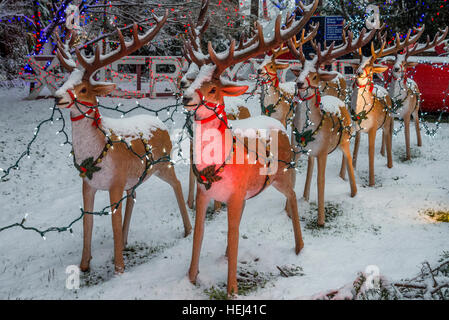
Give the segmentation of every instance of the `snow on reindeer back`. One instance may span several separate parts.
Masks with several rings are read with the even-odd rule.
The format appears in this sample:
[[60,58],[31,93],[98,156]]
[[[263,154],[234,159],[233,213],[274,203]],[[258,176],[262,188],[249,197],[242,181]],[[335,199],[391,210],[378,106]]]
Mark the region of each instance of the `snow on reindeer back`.
[[116,119],[114,118],[102,117],[102,122],[103,126],[106,131],[112,130],[113,134],[119,136],[129,144],[133,140],[140,138],[140,133],[143,133],[142,139],[146,139],[149,140],[152,136],[152,132],[158,129],[167,130],[167,128],[163,122],[156,117],[148,115],[138,115],[133,117]]
[[256,138],[261,138],[265,140],[269,140],[269,134],[271,130],[278,130],[287,133],[284,127],[280,121],[274,118],[262,115],[258,115],[260,116],[256,116],[241,120],[229,120],[229,124],[232,128],[233,134],[253,139]]
[[327,113],[333,114],[337,116],[341,116],[340,108],[345,106],[344,102],[338,98],[334,97],[335,96],[325,95],[327,96],[322,96],[321,101],[321,109]]
[[279,83],[279,85],[280,89],[284,91],[286,93],[293,96],[296,92],[296,83],[294,82],[286,82],[282,83]]
[[246,103],[243,99],[236,97],[231,97],[225,96],[223,97],[224,99],[225,109],[224,109],[227,114],[231,114],[236,115],[239,113],[239,107],[241,106],[245,107]]
[[381,99],[383,99],[388,95],[388,91],[384,88],[381,86],[376,84],[374,87],[373,92],[375,96]]

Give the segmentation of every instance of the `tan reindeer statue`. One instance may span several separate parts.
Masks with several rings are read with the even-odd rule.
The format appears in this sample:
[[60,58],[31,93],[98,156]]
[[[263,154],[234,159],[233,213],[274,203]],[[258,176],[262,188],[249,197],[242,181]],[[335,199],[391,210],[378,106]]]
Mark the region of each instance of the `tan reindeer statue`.
[[[395,116],[404,121],[404,130],[406,150],[406,160],[411,160],[410,143],[410,122],[412,115],[414,120],[418,146],[422,146],[422,141],[421,137],[419,120],[420,98],[420,91],[415,81],[407,77],[406,73],[408,68],[414,67],[419,63],[410,61],[409,60],[410,57],[420,54],[425,51],[433,48],[443,42],[448,33],[448,27],[444,30],[439,30],[431,42],[429,35],[425,44],[415,44],[410,48],[406,47],[405,52],[396,54],[393,60],[385,58],[383,62],[389,65],[393,66],[392,71],[392,76],[391,81],[388,86],[388,90],[394,104],[394,114],[392,114],[393,119]],[[424,30],[424,25],[418,34],[420,37]],[[414,37],[414,41],[418,41],[419,37]],[[382,144],[382,154],[384,149],[384,141]],[[414,43],[410,40],[410,45]]]
[[[185,93],[184,98],[185,109],[195,112],[194,123],[195,121],[194,169],[198,183],[196,201],[196,214],[191,264],[188,273],[190,281],[195,283],[198,275],[200,253],[203,237],[206,208],[210,199],[227,203],[228,217],[228,234],[227,238],[228,274],[227,290],[228,295],[237,294],[237,263],[240,222],[246,200],[262,192],[267,185],[272,185],[287,197],[292,220],[295,239],[295,253],[299,253],[303,245],[296,198],[291,179],[290,162],[293,156],[289,139],[284,127],[278,120],[264,116],[253,117],[243,120],[232,121],[232,125],[228,124],[223,112],[224,102],[223,96],[237,96],[245,93],[248,87],[238,85],[220,77],[224,70],[230,66],[257,56],[280,45],[301,30],[317,8],[318,0],[306,7],[300,2],[304,14],[301,20],[294,22],[290,28],[281,31],[281,15],[276,18],[273,38],[269,40],[265,39],[261,25],[256,22],[256,43],[244,50],[235,50],[236,44],[233,39],[227,52],[217,54],[209,41],[208,48],[208,56],[194,51],[190,42],[186,43],[186,50],[193,62],[200,66],[200,74]],[[250,145],[260,145],[269,144],[271,151],[266,148],[256,150]],[[210,143],[205,137],[210,136],[211,132],[215,134]],[[245,136],[248,129],[255,134]],[[227,129],[230,125],[233,129],[232,135]],[[215,147],[211,160],[211,145]],[[277,145],[277,151],[273,150]],[[263,169],[269,169],[270,173]]]
[[[196,23],[194,24],[189,16],[189,23],[188,34],[191,41],[192,45],[196,51],[201,52],[201,37],[205,32],[209,25],[209,20],[206,16],[210,0],[202,0],[202,3],[199,15]],[[191,84],[197,77],[199,72],[199,68],[195,63],[191,61],[187,54],[185,57],[189,65],[180,81],[180,88],[183,93],[188,89]],[[230,109],[231,108],[224,109],[229,120],[245,119],[251,117],[249,110],[241,102],[240,104]],[[194,198],[196,182],[192,168],[190,168],[189,177],[189,186],[187,204],[190,209],[193,209],[194,205]],[[238,49],[240,50],[253,44],[251,43],[244,44],[245,37],[242,37],[242,40],[239,44]],[[215,200],[214,205],[214,211],[217,211],[221,209],[221,203]],[[193,152],[193,141],[190,139],[190,151]]]
[[339,57],[350,53],[367,44],[374,36],[377,31],[371,31],[367,36],[364,28],[358,38],[353,41],[353,35],[350,31],[347,38],[343,32],[343,44],[335,49],[333,43],[322,51],[321,45],[312,40],[312,46],[316,54],[312,59],[306,59],[300,42],[296,43],[291,39],[288,45],[293,56],[300,60],[303,67],[296,81],[300,102],[296,108],[293,123],[296,129],[295,133],[298,144],[308,152],[308,164],[307,175],[304,190],[304,199],[308,202],[314,163],[314,158],[317,158],[318,166],[317,182],[318,194],[318,225],[323,226],[325,222],[324,205],[325,171],[328,154],[332,152],[338,147],[342,150],[347,165],[351,190],[351,197],[356,196],[357,190],[350,151],[351,125],[351,117],[343,101],[333,96],[322,96],[319,87],[321,82],[328,82],[333,80],[338,74],[322,70],[321,67]]
[[[261,100],[262,114],[278,119],[286,128],[288,119],[293,116],[293,109],[295,90],[295,82],[281,82],[278,75],[278,71],[284,70],[289,68],[289,63],[279,63],[278,58],[289,51],[288,47],[286,47],[283,42],[279,48],[271,50],[271,56],[266,55],[264,61],[259,65],[257,70],[258,76],[262,79],[261,86],[261,93],[260,98]],[[316,25],[308,35],[307,37],[304,37],[305,30],[303,30],[301,40],[305,43],[315,37],[318,30],[318,25]],[[291,26],[293,19],[293,15],[287,14],[287,19],[285,23],[285,27]]]
[[[352,117],[356,126],[356,132],[353,155],[353,166],[356,167],[361,132],[367,133],[369,142],[369,186],[375,186],[374,163],[376,131],[382,128],[386,145],[387,157],[387,167],[391,169],[393,165],[392,152],[392,144],[393,124],[390,112],[392,109],[392,103],[391,98],[383,87],[374,84],[373,77],[374,73],[384,73],[388,68],[382,65],[376,64],[376,60],[382,57],[393,54],[410,43],[410,31],[405,40],[400,42],[400,35],[397,36],[393,46],[385,48],[386,41],[384,36],[381,40],[381,45],[379,49],[375,50],[373,42],[371,42],[371,56],[365,58],[360,51],[361,59],[359,64],[353,64],[356,76],[353,86],[353,90],[351,98],[351,107]],[[342,161],[340,174],[344,179],[346,162]]]
[[[125,268],[122,251],[126,243],[135,196],[133,192],[137,183],[141,183],[140,179],[147,179],[154,174],[169,184],[174,190],[183,221],[185,236],[190,233],[191,227],[182,192],[181,185],[176,176],[173,165],[167,161],[158,161],[158,159],[169,158],[172,146],[166,126],[157,118],[146,114],[123,119],[113,119],[100,116],[97,106],[97,96],[106,95],[115,89],[115,84],[95,82],[92,78],[97,70],[135,51],[153,39],[168,19],[168,10],[162,18],[155,17],[156,25],[143,36],[139,36],[137,23],[133,27],[133,41],[126,43],[122,34],[118,29],[120,48],[104,56],[100,52],[99,47],[95,48],[94,57],[88,59],[76,49],[76,54],[80,67],[71,58],[68,46],[58,41],[57,55],[61,65],[71,72],[69,78],[56,93],[56,101],[58,108],[69,108],[72,122],[73,149],[75,164],[83,178],[83,199],[85,212],[92,212],[94,208],[94,200],[97,190],[109,190],[112,215],[112,224],[114,243],[114,264],[116,273],[122,273]],[[91,246],[93,219],[91,213],[83,216],[84,240],[83,251],[80,266],[82,271],[88,270],[91,258]],[[121,201],[124,191],[128,191],[124,221],[122,225]],[[149,150],[156,163],[141,159]]]

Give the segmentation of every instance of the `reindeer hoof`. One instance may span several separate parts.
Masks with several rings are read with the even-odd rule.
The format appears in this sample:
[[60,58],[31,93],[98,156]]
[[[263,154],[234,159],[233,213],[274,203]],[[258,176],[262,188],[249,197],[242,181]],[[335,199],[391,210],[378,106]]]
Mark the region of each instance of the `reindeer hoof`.
[[193,209],[194,208],[194,204],[193,201],[187,201],[187,207],[188,205],[189,209]]
[[114,274],[119,275],[119,274],[123,274],[125,270],[125,269],[124,265],[115,265],[115,267]]
[[192,228],[190,227],[186,229],[185,230],[184,237],[188,237],[190,234],[192,230]]
[[89,264],[85,265],[86,264],[80,264],[80,270],[83,272],[87,272],[91,269],[90,268]]
[[295,252],[297,256],[303,248],[304,246],[304,245],[301,241],[301,244],[296,246],[295,248]]
[[195,273],[194,273],[191,271],[189,271],[188,278],[189,276],[189,281],[194,285],[196,285],[197,279],[197,277],[199,273],[199,271]]

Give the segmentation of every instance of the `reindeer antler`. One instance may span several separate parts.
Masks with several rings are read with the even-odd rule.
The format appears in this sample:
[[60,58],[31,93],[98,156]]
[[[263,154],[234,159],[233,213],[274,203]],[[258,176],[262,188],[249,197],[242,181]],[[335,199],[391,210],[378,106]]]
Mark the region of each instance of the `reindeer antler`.
[[311,26],[311,30],[305,38],[305,29],[302,30],[301,37],[299,41],[297,41],[296,36],[292,38],[287,42],[288,48],[293,56],[299,60],[303,64],[304,64],[306,59],[303,53],[302,46],[309,41],[310,41],[315,38],[319,28],[319,22]]
[[[73,33],[70,33],[70,38],[68,42],[68,44],[61,41],[59,34],[55,31],[54,34],[55,37],[57,42],[57,49],[56,54],[60,63],[61,66],[68,71],[71,72],[76,68],[76,64],[71,55],[70,52],[69,48],[73,38]],[[67,34],[67,37],[69,37],[69,34]]]
[[201,47],[200,36],[205,33],[208,28],[210,21],[208,16],[206,20],[206,15],[209,5],[209,0],[202,0],[200,12],[196,23],[193,23],[192,19],[189,15],[188,20],[189,21],[188,36],[193,46],[196,51],[201,51]]
[[440,43],[444,41],[448,33],[449,29],[447,26],[444,30],[440,29],[439,30],[434,37],[433,41],[431,43],[430,40],[430,36],[428,35],[427,37],[426,44],[422,44],[416,43],[411,49],[406,51],[406,56],[408,57],[414,55],[416,55],[434,47],[438,46]]
[[303,10],[304,14],[299,21],[297,21],[290,27],[284,30],[281,30],[281,15],[278,16],[275,23],[274,36],[271,40],[267,41],[264,37],[262,27],[259,22],[256,22],[256,33],[250,41],[255,43],[254,44],[242,50],[235,50],[236,41],[233,38],[227,53],[221,53],[217,54],[213,48],[211,42],[208,43],[208,56],[197,56],[198,53],[193,50],[191,43],[187,42],[185,45],[190,58],[200,67],[206,64],[213,63],[216,67],[214,71],[214,78],[218,78],[224,70],[230,66],[257,56],[271,49],[279,46],[299,32],[304,27],[315,11],[318,5],[319,0],[314,0],[313,4],[306,7],[300,2],[299,6]]
[[382,48],[378,51],[374,51],[374,45],[371,46],[371,51],[373,55],[373,59],[375,60],[381,57],[390,55],[395,54],[405,48],[417,42],[422,35],[426,26],[424,25],[419,29],[414,29],[419,31],[411,38],[410,37],[412,30],[413,29],[409,29],[406,38],[402,43],[400,40],[400,33],[397,34],[394,41],[394,45],[389,47],[385,48],[386,38],[386,32],[381,38],[382,44]]
[[335,59],[339,57],[352,52],[362,47],[371,41],[374,36],[377,32],[376,28],[372,30],[366,35],[366,29],[364,28],[360,33],[358,37],[353,42],[353,33],[350,31],[348,31],[348,37],[343,29],[342,38],[343,43],[339,46],[335,48],[335,42],[332,42],[328,48],[325,44],[324,47],[324,52],[321,51],[321,44],[317,44],[316,41],[312,41],[312,46],[317,55],[317,65],[321,65],[332,62]]
[[131,44],[127,46],[124,39],[123,35],[118,28],[117,31],[119,37],[120,47],[114,51],[104,56],[102,56],[98,47],[95,47],[93,60],[84,57],[81,53],[78,48],[74,49],[79,62],[85,70],[83,77],[84,80],[89,79],[92,74],[97,70],[112,63],[113,62],[123,57],[128,55],[137,50],[153,39],[164,25],[168,18],[168,10],[166,10],[165,14],[161,19],[154,15],[153,16],[156,22],[156,26],[147,32],[144,36],[140,37],[138,34],[138,27],[137,23],[134,23],[132,32],[133,40]]
[[[302,29],[301,37],[299,41],[301,42],[295,46],[302,45],[313,39],[316,35],[319,27],[319,23],[315,23],[317,24],[311,24],[311,32],[310,30],[306,37],[305,36],[305,29]],[[288,42],[292,41],[297,44],[296,36],[295,34],[292,38],[288,39],[287,43],[287,47],[284,47],[284,43],[282,43],[279,49],[273,49],[272,52],[273,53],[272,58],[273,61],[279,57],[280,56],[288,52],[289,51]],[[285,24],[286,27],[290,27],[293,21],[293,19],[292,18],[288,19],[287,17],[287,20]],[[286,16],[289,17],[289,15]]]

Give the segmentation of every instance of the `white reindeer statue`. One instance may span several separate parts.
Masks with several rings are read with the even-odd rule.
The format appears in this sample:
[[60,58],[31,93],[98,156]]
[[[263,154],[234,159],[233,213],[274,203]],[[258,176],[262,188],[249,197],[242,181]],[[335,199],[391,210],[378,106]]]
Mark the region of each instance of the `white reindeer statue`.
[[[97,190],[109,190],[112,215],[112,225],[114,241],[114,264],[116,273],[123,273],[125,268],[122,251],[127,242],[129,226],[135,197],[134,186],[146,180],[154,174],[171,185],[174,190],[183,221],[185,237],[190,233],[191,227],[184,201],[181,185],[176,176],[173,165],[168,161],[157,161],[161,159],[168,159],[172,148],[171,140],[166,127],[158,118],[146,114],[123,119],[112,119],[101,116],[97,107],[97,96],[106,95],[115,89],[115,84],[94,82],[93,76],[99,69],[135,51],[153,39],[168,19],[168,10],[162,18],[155,17],[156,25],[143,36],[138,36],[138,27],[135,22],[132,31],[133,41],[126,43],[120,30],[117,30],[121,47],[106,55],[102,55],[98,47],[95,48],[94,57],[86,58],[76,48],[76,55],[80,65],[78,67],[71,57],[68,46],[58,41],[57,55],[61,65],[71,72],[69,78],[56,93],[56,103],[58,107],[71,110],[73,149],[75,164],[83,178],[83,193],[84,211],[92,212],[94,208],[94,200]],[[84,238],[83,252],[80,267],[82,271],[88,270],[91,258],[91,245],[93,222],[93,215],[85,214],[83,218]],[[121,200],[126,189],[127,193],[125,216],[122,225]]]

